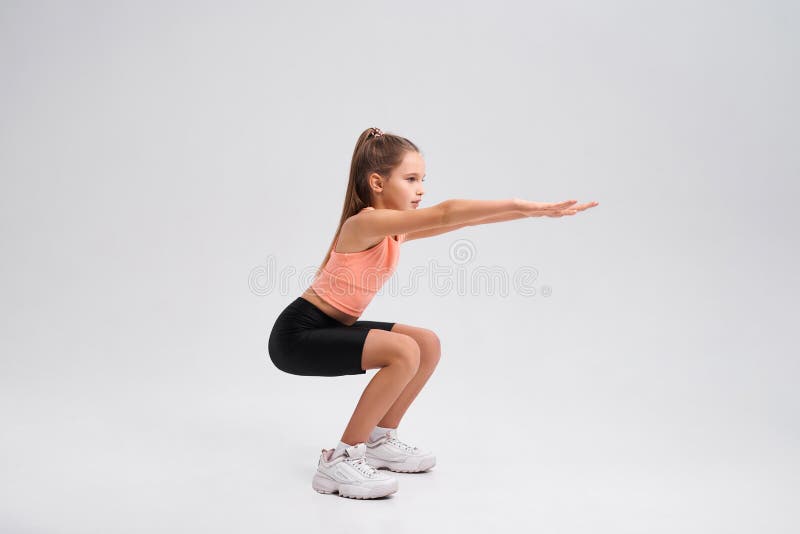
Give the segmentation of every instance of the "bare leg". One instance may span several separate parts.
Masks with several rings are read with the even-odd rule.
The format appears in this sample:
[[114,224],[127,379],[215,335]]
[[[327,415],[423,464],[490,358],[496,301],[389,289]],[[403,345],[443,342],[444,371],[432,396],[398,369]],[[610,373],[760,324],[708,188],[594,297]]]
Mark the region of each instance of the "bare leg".
[[373,377],[365,389],[340,440],[349,445],[366,442],[372,430],[417,373],[419,365],[419,347],[413,339],[409,337],[375,329],[369,331],[362,356],[362,369],[381,367],[377,374]]
[[377,425],[386,428],[397,428],[403,416],[433,373],[440,359],[441,347],[437,336],[429,330],[397,323],[391,331],[405,334],[414,338],[420,348],[420,363],[417,373],[406,386]]
[[385,428],[397,428],[402,418],[410,406],[424,386],[433,372],[435,368],[424,368],[420,367],[417,373],[409,383],[408,383],[394,403],[379,422],[378,425]]

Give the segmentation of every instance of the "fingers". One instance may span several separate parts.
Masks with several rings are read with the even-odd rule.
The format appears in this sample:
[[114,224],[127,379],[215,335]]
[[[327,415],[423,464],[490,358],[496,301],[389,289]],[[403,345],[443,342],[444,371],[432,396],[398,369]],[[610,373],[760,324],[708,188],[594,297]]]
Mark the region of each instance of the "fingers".
[[541,209],[550,209],[548,210],[557,209],[562,209],[569,206],[576,201],[571,200],[555,203],[541,203],[540,206]]
[[551,217],[560,217],[566,215],[572,215],[598,205],[600,204],[595,201],[589,202],[582,204],[576,205],[577,200],[568,200],[556,203],[545,204],[540,211],[540,214]]
[[542,209],[547,210],[560,210],[568,207],[576,202],[576,200],[569,200],[556,203],[547,203],[543,205]]
[[578,212],[575,210],[559,210],[557,211],[550,211],[545,213],[546,216],[556,218],[568,215],[573,215]]
[[582,204],[570,206],[566,208],[562,208],[562,209],[579,211],[583,211],[589,208],[597,206],[599,203],[595,201],[590,202]]

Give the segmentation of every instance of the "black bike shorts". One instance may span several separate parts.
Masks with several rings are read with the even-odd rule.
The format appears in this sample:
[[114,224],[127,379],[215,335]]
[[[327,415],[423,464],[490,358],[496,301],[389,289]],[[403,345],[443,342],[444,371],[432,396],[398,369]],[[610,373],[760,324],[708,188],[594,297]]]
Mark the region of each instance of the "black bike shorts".
[[268,351],[273,364],[279,369],[287,373],[306,376],[336,376],[363,374],[367,371],[361,367],[363,348],[369,330],[374,328],[390,331],[395,322],[365,321],[358,321],[349,326],[329,316],[308,300],[298,297],[279,314],[270,333],[268,344]]

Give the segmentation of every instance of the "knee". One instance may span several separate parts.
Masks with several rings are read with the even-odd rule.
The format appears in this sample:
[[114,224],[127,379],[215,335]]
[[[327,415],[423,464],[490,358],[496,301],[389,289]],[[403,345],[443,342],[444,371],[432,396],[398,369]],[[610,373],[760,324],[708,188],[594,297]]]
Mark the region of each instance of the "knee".
[[418,371],[421,360],[421,350],[419,345],[414,338],[404,334],[399,334],[395,348],[395,355],[393,359],[393,364],[401,367],[407,370],[410,374],[414,374]]
[[431,330],[425,330],[425,332],[420,343],[421,354],[420,359],[420,365],[430,368],[435,367],[439,362],[441,355],[441,345],[440,340],[437,334]]

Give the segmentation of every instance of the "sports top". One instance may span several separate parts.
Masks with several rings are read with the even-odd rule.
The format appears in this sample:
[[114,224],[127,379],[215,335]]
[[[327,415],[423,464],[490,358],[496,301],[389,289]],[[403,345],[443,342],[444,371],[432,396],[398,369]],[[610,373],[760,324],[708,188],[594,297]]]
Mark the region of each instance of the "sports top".
[[[335,308],[352,316],[359,317],[369,303],[388,278],[393,274],[399,259],[399,245],[405,240],[406,234],[399,234],[397,240],[387,234],[381,242],[365,250],[351,253],[341,253],[335,251],[337,239],[326,264],[311,284],[311,288],[326,302]],[[365,207],[360,211],[375,209],[372,207]]]

